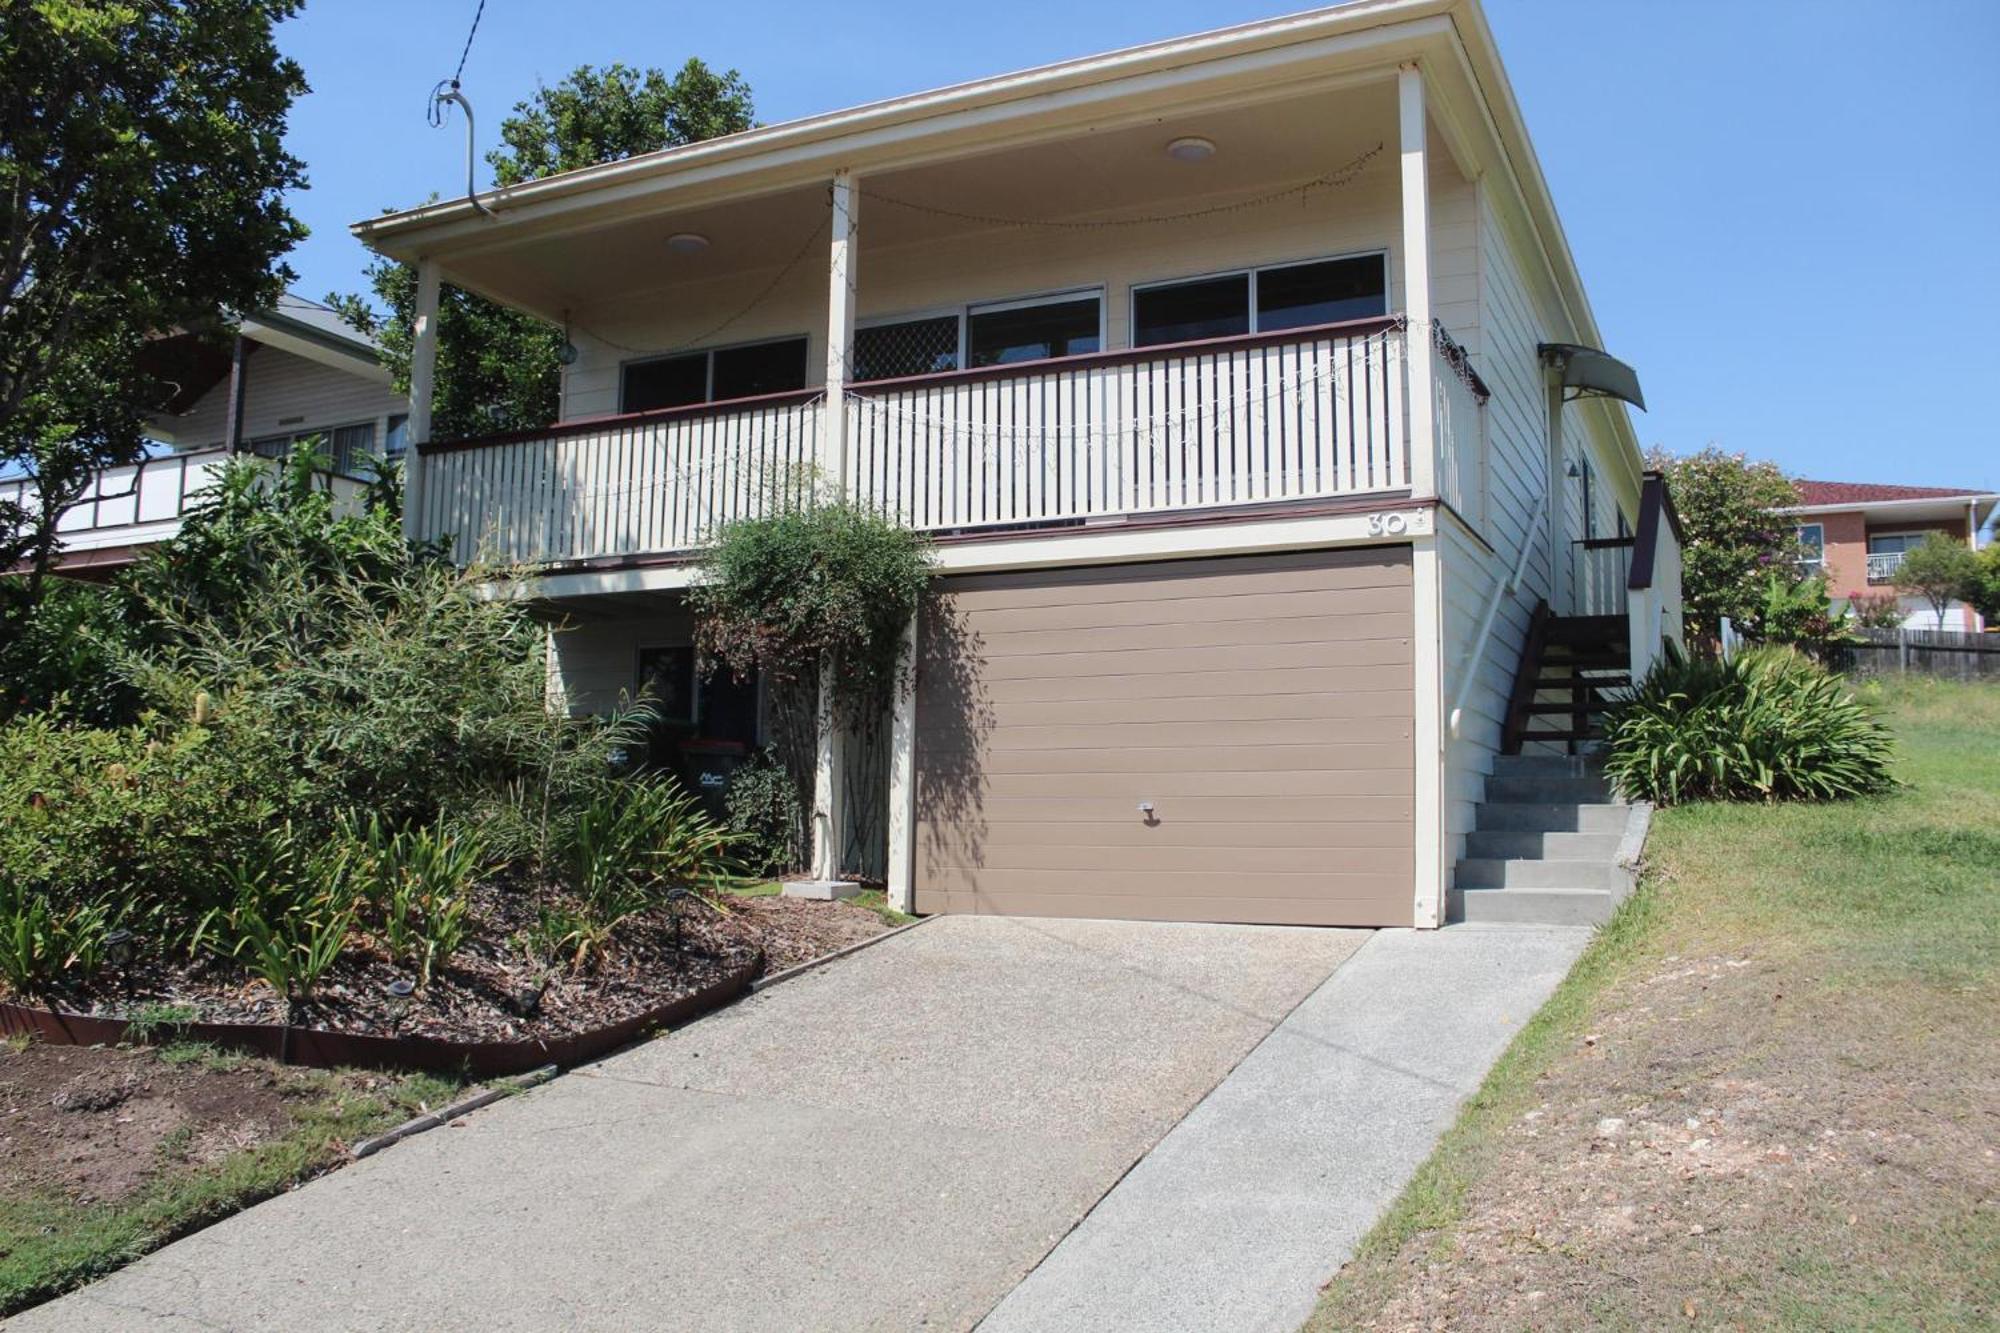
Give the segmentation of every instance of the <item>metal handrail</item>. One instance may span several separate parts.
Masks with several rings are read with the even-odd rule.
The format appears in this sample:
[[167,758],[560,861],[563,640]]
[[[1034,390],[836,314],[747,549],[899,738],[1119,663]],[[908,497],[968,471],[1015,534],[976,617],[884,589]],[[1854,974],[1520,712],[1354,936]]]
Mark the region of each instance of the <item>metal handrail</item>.
[[1484,615],[1465,672],[1457,688],[1448,718],[1448,734],[1456,738],[1460,732],[1465,701],[1484,658],[1501,604],[1518,592],[1530,554],[1534,548],[1548,510],[1548,494],[1545,488],[1539,496],[1510,576],[1495,592]]

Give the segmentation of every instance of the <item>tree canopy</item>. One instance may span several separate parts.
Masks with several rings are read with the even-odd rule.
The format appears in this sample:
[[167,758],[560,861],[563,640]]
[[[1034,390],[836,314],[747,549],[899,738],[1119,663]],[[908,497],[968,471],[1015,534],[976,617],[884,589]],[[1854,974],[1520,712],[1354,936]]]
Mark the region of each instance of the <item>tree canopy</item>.
[[1964,542],[1943,532],[1934,531],[1920,544],[1905,551],[1896,570],[1894,582],[1899,589],[1922,597],[1936,614],[1939,629],[1943,630],[1945,616],[1951,602],[1958,599],[1977,600],[1981,570],[1980,560]]
[[278,54],[272,24],[296,12],[300,0],[12,0],[0,14],[0,188],[9,208],[0,243],[0,471],[30,476],[40,497],[36,504],[0,503],[0,569],[26,564],[30,577],[3,583],[0,628],[8,631],[38,597],[56,548],[55,521],[102,467],[141,456],[145,413],[161,405],[166,393],[138,364],[147,338],[176,328],[200,328],[271,303],[292,275],[277,261],[305,232],[285,206],[283,191],[305,185],[302,165],[282,148],[287,112],[306,86],[299,66]]
[[1657,450],[1649,458],[1649,465],[1664,472],[1686,535],[1683,551],[1683,594],[1686,618],[1693,633],[1715,637],[1721,616],[1755,632],[1769,597],[1772,577],[1788,585],[1803,578],[1795,521],[1773,511],[1798,504],[1798,489],[1775,464],[1711,448],[1682,458]]
[[[754,122],[750,87],[735,69],[718,74],[698,59],[690,59],[672,78],[656,68],[637,70],[616,62],[606,67],[580,66],[556,85],[541,87],[500,124],[502,146],[487,157],[501,186],[748,129]],[[436,387],[432,418],[432,438],[447,439],[547,425],[559,414],[561,331],[538,319],[447,285],[440,296]],[[374,300],[355,294],[328,297],[357,327],[377,337],[400,392],[408,389],[416,284],[414,266],[382,258],[367,270]]]

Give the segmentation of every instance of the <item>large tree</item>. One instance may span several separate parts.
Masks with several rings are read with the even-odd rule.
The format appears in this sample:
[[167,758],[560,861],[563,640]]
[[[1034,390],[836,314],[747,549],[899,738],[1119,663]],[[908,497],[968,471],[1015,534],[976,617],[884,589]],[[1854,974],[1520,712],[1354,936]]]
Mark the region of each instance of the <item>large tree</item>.
[[[501,186],[748,129],[754,123],[750,88],[735,69],[719,74],[692,58],[671,78],[658,69],[635,70],[617,62],[602,69],[582,65],[554,87],[542,86],[500,125],[503,146],[487,156]],[[441,291],[432,436],[440,440],[546,425],[557,417],[562,332],[542,321],[448,285]],[[358,294],[328,297],[357,327],[377,337],[400,390],[407,392],[416,283],[414,266],[381,258],[367,270],[374,301]]]
[[1649,465],[1664,472],[1687,538],[1682,555],[1684,612],[1691,632],[1714,639],[1722,616],[1756,633],[1774,576],[1787,584],[1803,577],[1795,521],[1773,511],[1798,504],[1798,489],[1775,464],[1711,448],[1682,458],[1657,450],[1649,458]]
[[4,0],[0,19],[0,191],[9,206],[0,242],[0,473],[29,477],[37,503],[0,502],[0,569],[26,569],[26,578],[0,580],[0,634],[10,638],[38,599],[57,547],[56,522],[102,467],[142,456],[144,417],[168,392],[141,368],[138,354],[149,337],[171,329],[200,327],[271,302],[291,275],[277,261],[305,232],[285,207],[283,191],[304,185],[302,166],[281,145],[288,109],[305,85],[300,68],[275,50],[272,26],[298,9],[295,0]]

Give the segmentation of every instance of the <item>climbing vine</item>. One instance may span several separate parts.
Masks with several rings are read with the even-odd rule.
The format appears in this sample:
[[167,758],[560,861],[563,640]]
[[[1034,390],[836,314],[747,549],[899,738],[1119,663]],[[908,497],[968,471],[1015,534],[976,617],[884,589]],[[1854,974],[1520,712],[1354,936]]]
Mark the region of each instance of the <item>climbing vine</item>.
[[776,506],[768,515],[726,523],[703,554],[690,598],[699,649],[714,669],[763,677],[772,750],[799,794],[801,811],[810,810],[819,686],[826,679],[835,723],[853,737],[848,774],[850,816],[842,862],[851,866],[876,835],[884,794],[875,774],[854,771],[858,760],[882,750],[879,733],[900,680],[902,639],[932,574],[928,539],[839,496],[820,494],[803,503]]

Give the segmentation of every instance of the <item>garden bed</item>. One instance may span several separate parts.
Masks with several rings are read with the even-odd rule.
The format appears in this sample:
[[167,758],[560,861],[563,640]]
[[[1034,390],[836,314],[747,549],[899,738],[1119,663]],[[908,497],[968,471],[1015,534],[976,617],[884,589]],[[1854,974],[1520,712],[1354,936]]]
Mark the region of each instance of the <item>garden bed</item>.
[[[365,946],[352,949],[287,1023],[285,1002],[273,990],[212,959],[134,961],[129,982],[113,974],[48,995],[0,1000],[0,1033],[71,1045],[113,1044],[161,1033],[294,1063],[324,1067],[411,1068],[495,1078],[552,1063],[566,1067],[608,1053],[656,1028],[683,1023],[738,996],[761,973],[781,971],[880,934],[893,924],[878,910],[845,902],[815,903],[777,897],[730,898],[728,908],[681,908],[679,922],[664,909],[623,922],[616,944],[592,970],[534,967],[502,930],[469,941],[432,980],[402,999],[389,988],[408,974]],[[505,923],[506,907],[494,902],[483,919]]]

